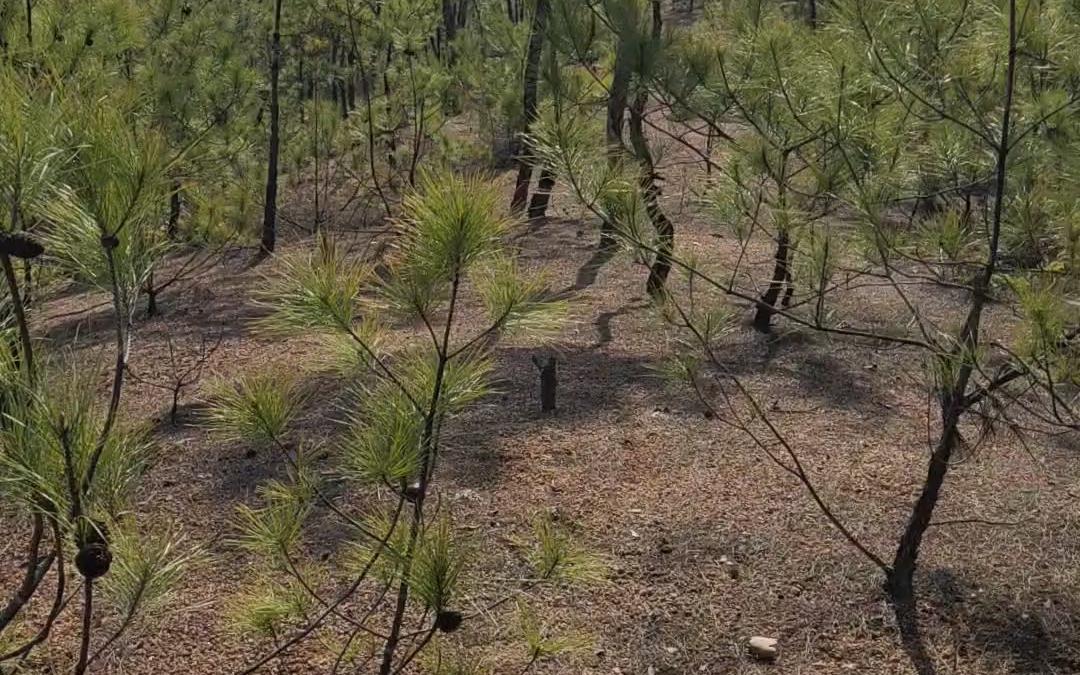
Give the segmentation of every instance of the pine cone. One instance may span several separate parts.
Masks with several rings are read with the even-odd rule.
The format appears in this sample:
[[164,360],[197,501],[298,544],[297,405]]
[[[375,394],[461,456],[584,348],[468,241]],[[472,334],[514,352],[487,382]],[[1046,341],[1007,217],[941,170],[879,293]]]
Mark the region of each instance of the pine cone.
[[111,566],[112,556],[107,544],[91,543],[79,550],[75,558],[75,566],[83,577],[88,580],[96,579],[106,574]]
[[41,255],[44,251],[44,247],[25,232],[16,232],[14,233],[0,233],[0,252],[19,259],[32,259]]
[[435,627],[440,631],[444,633],[450,633],[456,631],[462,623],[464,618],[460,612],[447,610],[443,610],[438,612],[435,623]]

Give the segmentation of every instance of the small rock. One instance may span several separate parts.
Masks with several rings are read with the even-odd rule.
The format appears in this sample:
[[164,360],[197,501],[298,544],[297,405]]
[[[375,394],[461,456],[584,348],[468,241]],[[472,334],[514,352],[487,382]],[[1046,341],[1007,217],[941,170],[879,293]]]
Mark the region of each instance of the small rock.
[[656,675],[656,671],[654,667],[655,666],[650,665],[647,669],[647,675]]
[[776,639],[762,636],[754,636],[748,642],[748,648],[751,654],[757,658],[763,660],[772,661],[776,659],[778,655],[778,642]]
[[677,648],[669,646],[670,647],[665,647],[665,651],[670,654],[674,654],[677,652]]
[[634,530],[631,529],[629,533],[632,538],[640,538],[640,534]]

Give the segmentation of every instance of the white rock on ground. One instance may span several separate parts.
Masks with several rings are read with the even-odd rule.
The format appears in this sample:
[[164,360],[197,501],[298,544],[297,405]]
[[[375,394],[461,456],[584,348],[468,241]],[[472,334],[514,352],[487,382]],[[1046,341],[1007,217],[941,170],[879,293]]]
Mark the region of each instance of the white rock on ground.
[[754,636],[748,642],[748,647],[751,654],[760,659],[770,661],[775,660],[778,656],[778,642],[776,639],[762,636]]

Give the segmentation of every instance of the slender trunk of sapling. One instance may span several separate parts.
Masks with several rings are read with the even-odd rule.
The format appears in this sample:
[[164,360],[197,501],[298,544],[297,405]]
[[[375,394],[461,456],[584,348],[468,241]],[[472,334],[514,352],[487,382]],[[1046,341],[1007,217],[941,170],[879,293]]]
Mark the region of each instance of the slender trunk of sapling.
[[554,186],[556,178],[554,170],[546,166],[541,170],[541,174],[538,182],[537,189],[533,194],[528,206],[528,219],[533,220],[545,218]]
[[438,360],[430,401],[421,438],[421,460],[419,469],[418,484],[413,502],[413,510],[408,541],[402,565],[401,578],[392,626],[384,646],[379,675],[390,675],[393,668],[393,659],[399,643],[410,589],[408,580],[418,538],[423,521],[423,507],[435,458],[436,421],[447,364],[450,358],[449,344],[460,287],[461,277],[460,270],[453,278],[447,316],[441,345],[436,345]]
[[[631,72],[630,56],[627,52],[628,47],[621,39],[616,48],[616,52],[613,76],[608,99],[606,122],[607,157],[610,166],[614,166],[623,153],[622,135],[624,126]],[[606,217],[601,226],[600,248],[610,248],[616,246],[616,224]]]
[[512,212],[519,213],[525,209],[533,170],[533,159],[529,146],[528,134],[538,115],[537,92],[541,57],[546,20],[549,7],[549,0],[537,0],[526,57],[526,62],[523,80],[523,102],[524,118],[522,131],[515,145],[514,151],[518,164],[518,172],[511,204]]
[[786,230],[781,230],[777,235],[777,246],[774,258],[774,272],[768,288],[761,298],[753,322],[754,328],[763,333],[770,331],[772,317],[784,286],[790,277],[789,269],[791,264],[790,236]]
[[[630,110],[630,135],[631,143],[642,169],[642,188],[647,214],[657,232],[656,257],[651,267],[646,286],[647,294],[653,298],[658,298],[663,294],[666,281],[672,266],[672,255],[674,251],[674,225],[664,212],[660,203],[661,189],[657,183],[655,165],[644,129],[645,111],[648,99],[648,92],[643,88],[638,93]],[[661,9],[659,0],[652,0],[652,41],[658,42],[662,33],[662,22]]]
[[280,28],[282,0],[275,0],[274,20],[271,47],[270,72],[270,134],[263,221],[260,253],[265,256],[274,253],[276,241],[276,233],[278,176],[280,116],[278,88],[279,84],[281,47]]
[[[955,380],[942,398],[942,430],[930,460],[924,485],[899,542],[885,587],[895,605],[901,628],[916,629],[914,577],[920,545],[929,526],[949,469],[951,458],[960,441],[959,426],[962,417],[969,407],[968,386],[975,367],[974,359],[979,345],[981,318],[998,262],[1003,207],[1006,184],[1017,48],[1016,21],[1016,0],[1008,2],[1009,24],[1009,40],[1001,130],[996,149],[996,184],[988,253],[984,270],[975,281],[971,308],[958,336],[958,346],[955,352],[942,358],[959,359],[960,363]],[[933,665],[916,666],[924,673],[933,673]]]
[[169,218],[167,228],[167,236],[170,241],[175,241],[178,237],[178,226],[181,213],[181,198],[180,194],[181,186],[178,182],[174,182],[170,194],[170,203]]
[[18,358],[19,365],[24,369],[27,383],[32,386],[35,378],[32,342],[22,298],[11,257],[6,253],[0,251],[0,263],[2,267],[12,304],[12,310],[17,326],[21,348]]

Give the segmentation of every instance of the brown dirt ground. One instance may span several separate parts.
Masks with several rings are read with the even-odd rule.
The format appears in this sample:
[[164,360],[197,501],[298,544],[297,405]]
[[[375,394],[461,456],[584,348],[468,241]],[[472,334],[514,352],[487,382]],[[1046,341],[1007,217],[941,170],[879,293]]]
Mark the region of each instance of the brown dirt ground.
[[[556,348],[560,361],[559,413],[543,417],[538,411],[533,349],[505,343],[496,349],[499,392],[448,427],[438,491],[479,547],[463,606],[481,607],[522,570],[514,538],[528,535],[533,515],[549,509],[581,545],[607,558],[611,571],[606,582],[571,590],[549,589],[533,598],[554,626],[588,634],[590,647],[538,666],[543,673],[911,673],[880,588],[881,576],[830,527],[799,484],[769,461],[746,437],[705,416],[701,404],[658,383],[651,371],[673,343],[643,299],[643,269],[626,253],[591,271],[595,230],[576,208],[561,208],[543,227],[522,230],[517,240],[527,266],[550,269],[554,289],[574,289],[573,315]],[[920,559],[922,614],[931,649],[943,673],[1080,673],[1080,564],[1080,471],[1075,444],[1029,442],[1027,448],[1005,434],[993,437],[952,471],[935,520],[978,519],[1013,524],[953,523],[931,529]],[[917,355],[804,332],[782,321],[770,341],[741,328],[728,339],[723,352],[748,388],[766,403],[826,499],[862,541],[887,558],[926,469],[928,408]],[[274,453],[221,442],[199,425],[198,386],[185,393],[178,426],[168,424],[166,392],[132,381],[124,389],[123,416],[153,422],[157,458],[138,491],[138,517],[146,529],[170,524],[214,555],[190,571],[165,613],[130,634],[114,655],[91,669],[98,674],[233,673],[267,650],[268,644],[230,632],[224,618],[231,598],[248,582],[253,563],[227,543],[235,504],[253,502],[255,486],[283,469]],[[235,261],[216,266],[164,296],[162,318],[140,321],[131,366],[145,378],[166,354],[164,330],[185,345],[224,327],[224,339],[208,369],[225,378],[258,369],[304,369],[314,397],[293,435],[312,441],[333,437],[326,404],[339,399],[340,381],[308,365],[319,346],[311,337],[267,341],[248,328],[257,274]],[[98,301],[78,294],[55,300],[42,309],[41,325],[53,339],[71,337],[79,326],[78,348],[88,355],[109,348],[106,310],[62,317]],[[677,220],[680,249],[724,265],[736,250],[729,239],[715,237],[680,197],[666,203]],[[491,655],[499,673],[517,672],[523,663],[507,632],[484,620],[463,629],[461,639]],[[852,322],[895,323],[901,309],[884,288],[865,288],[848,295],[843,310]],[[34,654],[33,669],[66,673],[74,642],[76,614],[68,610],[48,645]],[[5,515],[0,527],[0,579],[8,589],[22,557],[24,525]],[[783,654],[772,666],[755,663],[745,653],[745,640],[753,634],[777,637]],[[946,291],[923,291],[918,299],[931,315],[958,320],[962,305]],[[325,659],[302,649],[271,673],[325,672]],[[340,552],[329,524],[308,545],[314,557],[328,552],[331,570]],[[721,557],[736,563],[739,577],[733,578]],[[1002,317],[991,317],[990,324],[1006,330]]]

